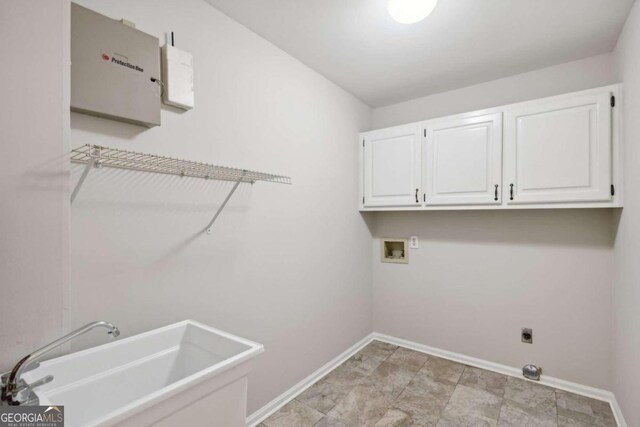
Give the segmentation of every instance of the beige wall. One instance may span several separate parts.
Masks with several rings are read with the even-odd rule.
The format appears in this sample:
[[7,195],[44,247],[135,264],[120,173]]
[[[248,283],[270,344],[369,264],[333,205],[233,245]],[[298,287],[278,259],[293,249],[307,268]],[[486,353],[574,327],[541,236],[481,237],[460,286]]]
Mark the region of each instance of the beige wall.
[[613,311],[614,315],[613,364],[613,390],[624,413],[627,422],[630,427],[640,427],[640,373],[637,368],[640,357],[640,264],[639,260],[640,248],[640,172],[638,168],[640,161],[640,123],[638,119],[640,115],[640,5],[636,2],[628,19],[615,51],[618,76],[623,83],[623,133],[625,140],[624,154],[625,164],[625,206],[619,218],[619,225],[615,243],[616,277],[614,289]]
[[373,129],[465,112],[466,112],[575,91],[606,85],[614,82],[614,64],[612,54],[605,54],[584,59],[467,87],[415,99],[410,101],[379,108],[373,110]]
[[68,280],[68,234],[69,230],[68,171],[64,157],[68,133],[68,68],[69,54],[68,43],[69,1],[3,0],[0,4],[0,44],[2,95],[0,110],[0,271],[0,372],[8,369],[29,352],[58,337],[63,331]]
[[[164,40],[164,32],[175,31],[176,46],[194,54],[196,108],[188,113],[166,107],[162,112],[162,126],[151,130],[74,113],[71,120],[73,145],[92,143],[291,175],[293,186],[264,183],[240,187],[208,236],[201,233],[232,184],[108,170],[92,172],[72,208],[71,261],[72,324],[77,325],[96,319],[107,319],[119,325],[124,337],[189,317],[264,344],[267,351],[258,359],[250,379],[249,412],[256,410],[371,332],[371,286],[370,231],[357,210],[357,185],[353,169],[357,162],[357,133],[370,127],[370,109],[338,87],[201,0],[117,0],[113,1],[83,0],[81,4],[117,19],[124,17],[137,23],[138,28]],[[75,344],[74,349],[96,342],[91,340]],[[71,172],[76,180],[81,170],[75,166]]]
[[[200,0],[172,1],[82,0],[84,5],[116,18],[125,17],[161,39],[165,31],[176,31],[177,46],[194,53],[196,63],[196,109],[187,113],[165,107],[162,127],[151,130],[83,115],[72,115],[72,146],[95,143],[288,174],[294,179],[291,187],[262,183],[238,191],[208,237],[200,233],[231,185],[106,170],[93,172],[71,210],[71,249],[69,254],[69,183],[64,154],[68,148],[68,1],[13,0],[0,2],[1,30],[3,57],[12,57],[0,70],[5,90],[0,122],[2,141],[0,145],[0,283],[6,296],[0,304],[0,369],[7,369],[15,359],[61,334],[65,330],[91,320],[106,319],[117,323],[126,336],[189,317],[266,344],[251,379],[249,411],[255,410],[370,332],[374,330],[516,367],[530,361],[544,367],[547,374],[593,386],[614,389],[631,426],[640,426],[639,388],[635,365],[640,358],[638,263],[638,199],[634,197],[636,149],[630,142],[639,130],[634,120],[626,120],[626,206],[622,214],[608,210],[477,212],[428,212],[357,214],[355,168],[357,161],[356,135],[360,131],[614,83],[625,80],[623,105],[627,118],[640,114],[639,7],[635,7],[616,52],[617,76],[612,55],[605,55],[372,110],[345,92]],[[421,248],[412,252],[410,265],[379,264],[379,237],[421,236]],[[534,327],[535,345],[520,344],[518,334],[521,326]],[[91,335],[72,349],[102,342]],[[81,169],[72,167],[73,185]],[[615,267],[617,275],[613,296],[611,285]]]
[[[612,210],[543,210],[502,212],[490,211],[376,213],[373,248],[374,330],[444,349],[516,367],[529,363],[541,365],[547,375],[608,390],[611,385],[611,309],[613,266],[613,238],[615,227]],[[615,83],[611,55],[603,55],[374,110],[374,127],[387,126]],[[420,249],[410,251],[410,265],[381,264],[379,260],[379,238],[384,237],[408,237],[412,235],[420,236]],[[520,327],[533,327],[535,344],[527,345],[520,342]]]

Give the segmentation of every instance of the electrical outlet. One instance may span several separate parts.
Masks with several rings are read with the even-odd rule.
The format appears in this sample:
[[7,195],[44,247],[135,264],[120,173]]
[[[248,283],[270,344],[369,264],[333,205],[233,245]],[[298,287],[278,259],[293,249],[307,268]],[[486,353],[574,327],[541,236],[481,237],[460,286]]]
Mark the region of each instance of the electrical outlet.
[[522,328],[521,331],[521,341],[524,343],[532,344],[533,342],[533,333],[531,328]]
[[413,249],[418,249],[419,247],[419,240],[418,236],[411,236],[410,239],[410,248]]

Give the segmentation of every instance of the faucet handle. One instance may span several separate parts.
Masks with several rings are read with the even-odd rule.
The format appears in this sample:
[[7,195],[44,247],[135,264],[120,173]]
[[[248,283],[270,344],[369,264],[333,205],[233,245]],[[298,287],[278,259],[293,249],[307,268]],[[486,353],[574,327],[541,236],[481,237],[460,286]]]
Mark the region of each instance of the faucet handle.
[[30,384],[27,384],[22,388],[18,390],[16,396],[15,400],[23,404],[28,401],[32,401],[37,402],[37,396],[31,396],[33,392],[37,387],[41,386],[50,382],[54,379],[53,375],[48,375]]

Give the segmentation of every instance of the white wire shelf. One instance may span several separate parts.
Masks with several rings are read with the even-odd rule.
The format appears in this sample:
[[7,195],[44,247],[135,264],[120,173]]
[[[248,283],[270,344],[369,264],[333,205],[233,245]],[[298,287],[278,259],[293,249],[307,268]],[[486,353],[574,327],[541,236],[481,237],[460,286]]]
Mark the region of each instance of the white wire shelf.
[[257,181],[262,181],[291,184],[291,178],[284,176],[221,166],[199,162],[180,159],[94,145],[86,145],[72,150],[71,162],[85,164],[95,162],[95,167],[107,167],[191,177],[198,178],[231,181],[240,181],[246,183],[253,183]]
[[207,232],[210,233],[212,225],[226,205],[231,196],[242,182],[252,184],[258,181],[262,181],[291,185],[291,177],[221,166],[199,162],[179,159],[95,145],[88,144],[72,150],[70,160],[74,163],[84,164],[85,168],[71,196],[72,204],[92,167],[104,167],[173,175],[196,178],[231,181],[236,183],[207,227]]

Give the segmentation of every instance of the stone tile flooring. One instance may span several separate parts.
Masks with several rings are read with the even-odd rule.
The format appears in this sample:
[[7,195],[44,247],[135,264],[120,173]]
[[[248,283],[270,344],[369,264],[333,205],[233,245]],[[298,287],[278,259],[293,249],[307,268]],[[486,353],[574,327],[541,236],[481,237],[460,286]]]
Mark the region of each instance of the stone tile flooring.
[[487,426],[539,427],[616,426],[615,420],[608,403],[587,398],[527,381],[464,365],[375,340],[263,422],[260,427],[287,427],[436,426],[440,427]]

